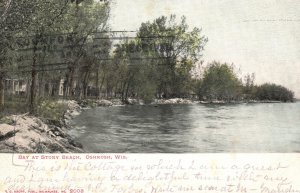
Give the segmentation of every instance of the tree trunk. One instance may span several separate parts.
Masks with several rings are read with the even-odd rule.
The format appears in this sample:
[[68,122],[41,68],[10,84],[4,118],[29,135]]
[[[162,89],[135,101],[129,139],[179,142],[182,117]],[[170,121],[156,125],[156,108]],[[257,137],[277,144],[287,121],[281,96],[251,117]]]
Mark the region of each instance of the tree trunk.
[[36,53],[37,47],[37,37],[35,37],[35,39],[33,49],[33,60],[32,64],[31,79],[30,97],[29,106],[29,113],[32,115],[36,114],[35,104],[36,92],[36,78],[37,74],[36,69],[36,63],[37,57]]
[[116,84],[114,92],[114,98],[115,98],[119,97],[116,95],[118,95],[119,87],[119,81],[117,81]]
[[73,82],[74,76],[73,78],[74,74],[74,67],[71,67],[69,72],[67,76],[67,81],[66,86],[67,84],[66,93],[66,98],[67,98],[74,95],[73,92],[74,88],[73,87]]
[[128,94],[130,85],[130,81],[128,81],[128,82],[125,94],[125,101],[129,100],[128,99]]
[[97,88],[96,93],[96,99],[99,99],[100,90],[99,87],[99,69],[97,69],[96,76],[96,90]]
[[125,93],[126,81],[124,81],[124,83],[122,84],[121,93],[122,91],[121,96],[122,101],[124,101]]
[[104,84],[105,76],[106,75],[104,75],[100,84],[99,91],[99,96],[98,96],[100,100],[100,98],[101,92]]
[[48,93],[48,97],[51,97],[53,92],[53,84],[51,82],[49,85]]
[[25,89],[26,96],[26,100],[29,104],[30,92],[30,79],[27,79],[26,82],[26,91]]
[[0,78],[0,106],[4,106],[5,104],[5,90],[4,79],[1,75]]
[[87,97],[88,83],[88,79],[90,74],[88,70],[87,72],[85,72],[84,78],[82,83],[83,87],[82,86],[83,92],[83,98],[86,99]]

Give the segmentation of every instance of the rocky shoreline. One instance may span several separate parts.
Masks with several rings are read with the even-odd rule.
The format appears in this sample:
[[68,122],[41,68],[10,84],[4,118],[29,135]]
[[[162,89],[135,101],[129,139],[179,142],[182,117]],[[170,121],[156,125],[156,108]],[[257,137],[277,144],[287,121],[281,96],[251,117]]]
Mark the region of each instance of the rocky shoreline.
[[[0,123],[0,153],[83,153],[84,151],[82,145],[74,140],[68,133],[70,129],[70,120],[81,113],[85,109],[96,107],[105,107],[127,105],[144,105],[143,101],[135,99],[130,99],[124,104],[121,100],[117,99],[109,100],[102,99],[100,100],[83,100],[79,102],[72,100],[59,100],[56,102],[67,106],[67,109],[62,119],[58,120],[50,120],[27,115],[28,114],[18,115],[12,115],[4,118],[4,123]],[[254,103],[278,103],[278,101],[231,101],[227,102],[223,101],[195,101],[190,99],[174,98],[172,99],[155,99],[150,105],[179,104],[221,104]]]
[[76,115],[80,113],[81,107],[74,101],[58,101],[58,103],[67,103],[68,109],[64,116],[65,116],[65,119],[57,120],[49,120],[32,116],[26,114],[20,115],[13,115],[3,118],[2,119],[2,124],[0,124],[0,152],[3,153],[80,153],[84,152],[82,145],[74,140],[68,133],[69,127],[67,120]]
[[[218,100],[210,100],[202,101],[190,99],[180,98],[173,98],[169,99],[155,99],[149,104],[147,105],[154,105],[175,104],[239,104],[243,103],[247,104],[256,103],[282,103],[281,101],[265,100],[242,100],[238,101],[234,100],[230,101]],[[82,108],[99,107],[119,106],[124,105],[145,105],[145,104],[142,100],[136,99],[131,99],[129,98],[126,102],[126,103],[123,102],[119,99],[105,100],[107,99],[95,100],[86,100],[79,102],[79,104]]]

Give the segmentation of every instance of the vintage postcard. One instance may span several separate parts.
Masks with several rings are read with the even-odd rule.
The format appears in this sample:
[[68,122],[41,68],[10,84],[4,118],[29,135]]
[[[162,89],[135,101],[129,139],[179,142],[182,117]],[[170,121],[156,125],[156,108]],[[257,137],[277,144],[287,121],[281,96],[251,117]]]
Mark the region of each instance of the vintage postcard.
[[244,192],[277,193],[300,192],[300,177],[298,173],[300,166],[300,27],[300,1],[294,0],[115,0],[0,0],[0,153],[0,192],[11,193],[86,193],[93,192],[152,193],[175,192]]

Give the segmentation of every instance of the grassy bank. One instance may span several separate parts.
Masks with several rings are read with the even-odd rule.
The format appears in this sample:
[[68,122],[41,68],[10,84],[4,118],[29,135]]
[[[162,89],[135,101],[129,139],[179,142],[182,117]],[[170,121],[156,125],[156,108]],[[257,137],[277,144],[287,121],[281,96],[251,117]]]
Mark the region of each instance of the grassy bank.
[[[74,101],[65,101],[47,100],[41,102],[38,106],[38,116],[28,115],[28,113],[20,114],[20,112],[25,111],[27,108],[21,109],[14,104],[12,107],[7,104],[8,111],[2,114],[0,121],[0,152],[9,153],[7,152],[28,153],[74,153],[83,152],[82,145],[74,140],[68,133],[69,127],[65,120],[65,115],[68,114],[69,116],[80,108],[78,104]],[[15,112],[17,114],[10,114]]]

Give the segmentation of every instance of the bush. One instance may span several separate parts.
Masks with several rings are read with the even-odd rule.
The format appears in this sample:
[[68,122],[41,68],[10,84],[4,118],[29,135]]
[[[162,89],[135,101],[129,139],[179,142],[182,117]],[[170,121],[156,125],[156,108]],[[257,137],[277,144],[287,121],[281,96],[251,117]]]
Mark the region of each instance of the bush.
[[257,87],[257,90],[255,96],[260,100],[271,100],[287,102],[293,102],[294,100],[294,93],[288,89],[280,85],[266,83],[262,85]]
[[64,114],[68,108],[67,104],[64,104],[58,103],[55,101],[47,100],[45,100],[39,103],[37,111],[38,111],[38,115],[43,118],[50,120],[60,120],[63,118]]

